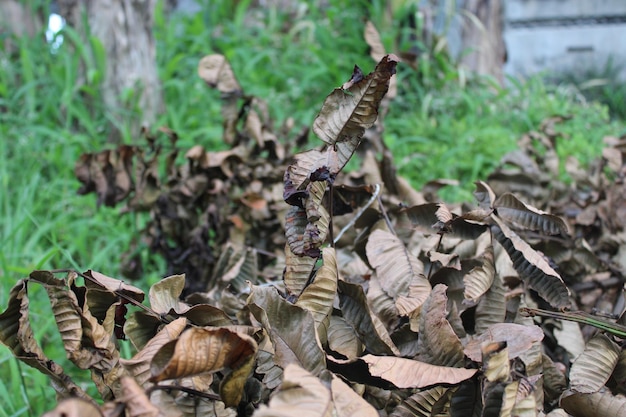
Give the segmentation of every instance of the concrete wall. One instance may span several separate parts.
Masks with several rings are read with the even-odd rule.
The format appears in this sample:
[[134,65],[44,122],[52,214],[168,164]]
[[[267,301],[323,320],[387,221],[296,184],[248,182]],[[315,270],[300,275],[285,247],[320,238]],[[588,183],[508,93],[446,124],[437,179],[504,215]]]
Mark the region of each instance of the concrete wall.
[[525,76],[543,71],[575,73],[583,74],[592,69],[599,70],[603,69],[609,59],[613,59],[613,65],[621,69],[620,78],[626,82],[626,49],[624,45],[626,38],[626,0],[502,0],[505,7],[505,28],[504,35],[508,56],[505,72],[512,75]]

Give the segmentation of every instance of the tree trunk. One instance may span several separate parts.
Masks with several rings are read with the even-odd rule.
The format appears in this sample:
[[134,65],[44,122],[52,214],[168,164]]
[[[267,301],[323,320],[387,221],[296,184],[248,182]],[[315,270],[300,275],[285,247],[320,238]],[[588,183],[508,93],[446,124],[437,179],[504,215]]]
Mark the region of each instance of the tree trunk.
[[32,37],[42,29],[42,23],[40,17],[35,14],[28,5],[19,0],[0,0],[0,39],[4,39],[3,44],[4,49],[9,56],[18,48],[12,43],[9,35],[22,36],[27,36]]
[[86,13],[90,34],[100,40],[106,54],[106,73],[101,87],[105,105],[118,121],[128,110],[129,103],[123,103],[121,99],[124,92],[131,88],[139,98],[138,103],[142,111],[142,119],[133,124],[136,128],[154,123],[163,106],[156,62],[155,40],[152,32],[154,8],[157,0],[59,0],[60,13],[66,20],[68,24],[83,34],[87,33],[81,22],[81,13]]
[[463,16],[462,39],[462,51],[471,51],[463,56],[462,61],[468,68],[480,74],[491,75],[503,84],[503,66],[506,60],[506,49],[503,36],[503,13],[501,0],[465,0],[462,9],[470,15]]

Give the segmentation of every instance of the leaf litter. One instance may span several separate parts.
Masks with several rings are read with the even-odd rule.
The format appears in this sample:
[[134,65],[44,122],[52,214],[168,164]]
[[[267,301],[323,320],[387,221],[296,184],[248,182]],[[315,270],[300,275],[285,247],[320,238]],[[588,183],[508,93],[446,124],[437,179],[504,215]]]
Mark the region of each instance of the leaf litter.
[[[165,127],[156,135],[145,133],[146,143],[82,155],[75,168],[81,194],[96,193],[98,205],[123,205],[122,213],[150,213],[139,243],[165,259],[169,276],[151,287],[147,299],[141,289],[97,272],[35,271],[15,284],[0,320],[0,339],[21,360],[49,376],[60,401],[48,415],[132,415],[169,416],[206,415],[416,416],[435,415],[619,415],[626,410],[624,338],[624,271],[626,267],[626,138],[606,138],[603,157],[584,170],[571,159],[561,168],[555,150],[561,138],[556,128],[565,116],[552,117],[520,139],[518,151],[503,157],[501,165],[485,180],[476,183],[476,204],[447,205],[432,191],[449,182],[436,181],[419,191],[395,175],[393,160],[383,142],[381,117],[398,87],[394,75],[399,58],[386,54],[373,25],[368,22],[366,38],[378,63],[369,75],[356,67],[350,79],[327,97],[311,129],[325,144],[320,148],[297,152],[308,140],[308,128],[294,133],[292,119],[275,131],[266,106],[259,98],[246,96],[227,60],[221,55],[206,56],[199,64],[198,74],[222,95],[225,151],[210,151],[197,144],[185,153],[177,147],[178,135]],[[41,348],[35,339],[29,315],[28,286],[44,286],[69,360],[81,368],[90,369],[101,399],[90,398]],[[125,257],[122,269],[129,279],[140,277],[142,268],[134,247]],[[130,343],[135,353],[131,359],[121,358],[121,343]],[[360,170],[342,171],[352,157],[362,160]],[[571,181],[566,184],[558,177],[563,168]]]

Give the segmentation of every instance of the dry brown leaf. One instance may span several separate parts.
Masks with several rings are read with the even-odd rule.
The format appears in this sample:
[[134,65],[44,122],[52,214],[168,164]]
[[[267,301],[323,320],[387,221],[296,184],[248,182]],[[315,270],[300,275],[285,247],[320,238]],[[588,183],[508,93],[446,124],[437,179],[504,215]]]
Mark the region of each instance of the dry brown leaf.
[[121,384],[122,388],[121,397],[117,400],[125,405],[125,415],[128,417],[161,417],[163,415],[158,407],[151,403],[146,393],[138,383],[132,377],[126,376],[121,378]]
[[612,395],[611,392],[606,391],[584,394],[586,393],[577,393],[568,390],[561,396],[560,405],[567,413],[574,417],[607,416],[626,416],[626,397],[622,395]]
[[463,352],[463,347],[460,340],[454,331],[446,318],[447,314],[447,299],[446,292],[447,286],[438,283],[433,289],[422,309],[420,317],[418,348],[418,358],[422,361],[430,364],[444,366],[457,367],[461,365],[464,359]]
[[235,93],[240,94],[242,90],[228,61],[223,55],[217,54],[211,54],[213,55],[208,55],[201,59],[198,66],[198,75],[210,86],[216,89],[222,93],[232,94]]
[[206,328],[192,327],[183,332],[176,340],[164,344],[153,357],[151,367],[151,381],[156,382],[170,379],[187,377],[207,372],[216,372],[226,368],[236,369],[246,362],[250,356],[254,356],[257,349],[257,344],[251,337],[222,328]]
[[377,410],[364,399],[360,396],[349,386],[336,376],[332,374],[331,386],[331,390],[334,413],[337,417],[350,417],[354,416],[365,417],[378,417],[379,415]]
[[290,364],[285,368],[283,381],[280,388],[277,392],[270,400],[268,406],[262,405],[254,414],[255,417],[291,417],[295,415],[302,417],[331,417],[333,414],[333,407],[330,390],[316,377],[305,370],[294,364]]
[[456,384],[472,377],[479,370],[473,369],[457,368],[433,365],[423,362],[402,358],[383,356],[376,356],[368,354],[359,359],[363,361],[367,364],[371,375],[382,378],[392,383],[399,388],[421,388],[441,384]]
[[543,340],[544,334],[540,327],[536,326],[528,326],[511,323],[499,323],[489,327],[488,329],[477,337],[471,340],[465,345],[464,352],[467,357],[476,362],[481,362],[482,358],[481,348],[481,344],[485,342],[506,342],[508,351],[509,359],[514,359],[527,350],[535,343]]
[[290,363],[294,363],[317,375],[326,367],[325,356],[316,336],[315,322],[310,312],[292,304],[281,298],[275,288],[254,286],[248,299],[247,304],[252,314],[261,324],[271,339],[275,352],[275,360],[278,365],[284,368]]
[[598,334],[591,339],[587,344],[583,353],[577,357],[572,365],[569,376],[570,380],[570,389],[575,392],[584,393],[591,393],[600,391],[612,374],[615,367],[618,361],[620,352],[620,347],[603,334]]
[[120,363],[126,368],[138,384],[145,388],[147,383],[151,376],[150,369],[151,362],[154,356],[162,346],[169,342],[176,340],[186,327],[187,323],[187,319],[183,317],[175,320],[165,326],[149,341],[146,344],[141,351],[137,352],[131,359],[120,359]]
[[504,248],[511,259],[515,268],[520,275],[527,283],[529,287],[537,291],[539,295],[551,304],[554,308],[565,308],[570,306],[570,291],[563,281],[559,274],[549,265],[548,261],[510,229],[496,216],[492,216],[498,226],[492,226],[492,232],[498,241]]
[[323,249],[322,256],[323,264],[317,271],[313,282],[307,286],[298,299],[296,305],[310,311],[315,321],[318,333],[321,327],[332,311],[337,289],[338,274],[335,249],[328,247]]
[[94,402],[79,398],[68,398],[60,401],[59,402],[54,409],[43,414],[42,417],[103,417],[103,414]]
[[366,247],[366,251],[369,262],[376,270],[376,276],[383,291],[396,301],[402,296],[410,295],[412,301],[411,310],[407,311],[407,300],[402,300],[402,314],[407,315],[421,306],[431,292],[430,284],[423,275],[423,267],[420,261],[407,250],[403,242],[391,233],[383,230],[375,230],[370,234]]

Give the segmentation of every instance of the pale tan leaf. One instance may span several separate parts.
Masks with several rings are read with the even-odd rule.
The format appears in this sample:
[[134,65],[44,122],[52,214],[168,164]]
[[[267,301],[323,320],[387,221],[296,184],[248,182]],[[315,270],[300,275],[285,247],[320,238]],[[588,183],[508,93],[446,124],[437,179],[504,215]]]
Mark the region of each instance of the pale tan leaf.
[[274,288],[253,286],[247,304],[252,314],[261,324],[271,339],[275,352],[275,360],[278,365],[284,368],[291,363],[295,363],[313,373],[318,374],[326,367],[325,356],[316,337],[315,328],[315,321],[309,312],[284,300]]
[[323,249],[322,256],[323,264],[316,273],[314,280],[310,285],[306,287],[296,303],[296,305],[310,311],[315,321],[318,332],[324,321],[332,311],[337,289],[338,274],[337,267],[335,249],[330,247]]
[[64,280],[55,278],[51,272],[47,271],[33,271],[30,275],[31,279],[42,284],[46,290],[65,350],[69,355],[73,355],[81,349],[83,334],[80,313],[81,308],[75,293],[67,286]]
[[376,354],[401,355],[381,321],[371,314],[362,286],[345,282],[340,280],[338,283],[338,292],[340,300],[340,305],[343,317],[347,323],[351,325],[358,335],[360,339],[369,351]]
[[216,89],[222,93],[232,94],[241,92],[241,88],[229,63],[223,55],[217,54],[204,56],[200,61],[198,67],[198,75],[210,86]]
[[390,415],[390,417],[427,417],[436,416],[444,410],[445,405],[449,402],[451,393],[450,387],[437,386],[432,388],[418,392],[405,399],[402,403],[398,405]]
[[127,376],[121,378],[122,393],[118,401],[125,405],[125,415],[128,417],[156,417],[163,416],[158,407],[151,403],[146,393],[136,381],[131,377]]
[[185,285],[185,274],[174,275],[164,278],[151,286],[149,293],[150,308],[154,311],[163,314],[168,314],[172,310],[177,313],[181,314],[188,310],[189,306],[179,300]]
[[480,206],[483,210],[492,210],[492,205],[496,199],[496,196],[494,192],[488,184],[482,181],[475,181],[476,189],[474,192],[474,195]]
[[334,408],[334,412],[333,415],[339,417],[351,417],[355,416],[364,417],[378,417],[379,415],[377,410],[360,396],[349,386],[336,376],[332,374],[331,387],[332,400]]
[[613,372],[618,360],[621,348],[603,334],[596,334],[588,343],[583,353],[577,357],[572,366],[570,372],[570,389],[575,392],[584,393],[589,393],[598,392],[605,384]]
[[329,348],[333,351],[341,354],[348,359],[356,359],[363,351],[363,345],[359,339],[355,330],[352,326],[348,324],[344,318],[332,315],[330,318],[330,323],[327,334],[328,334],[328,342]]
[[312,275],[317,259],[312,257],[295,255],[291,250],[288,242],[285,246],[285,263],[284,282],[289,294],[293,294],[297,295],[301,294]]
[[[531,402],[522,400],[518,402],[518,393],[521,384],[520,381],[514,381],[505,385],[502,402],[501,410],[499,415],[503,417],[534,417],[537,415],[534,402],[531,397],[526,397]],[[521,411],[516,409],[521,408]],[[514,415],[514,410],[517,410]]]
[[150,367],[152,359],[161,347],[167,343],[177,339],[187,325],[187,319],[183,317],[173,321],[161,329],[156,336],[146,343],[142,350],[138,352],[130,359],[120,359],[120,363],[126,368],[138,384],[145,388],[147,383],[151,376]]
[[251,337],[222,328],[206,328],[192,327],[183,332],[178,339],[164,344],[153,357],[151,365],[151,381],[156,382],[162,381],[167,379],[182,378],[208,372],[216,372],[226,368],[236,369],[251,356],[255,355],[257,348],[256,342]]
[[567,351],[571,358],[575,358],[582,354],[585,348],[585,341],[579,324],[575,322],[563,320],[559,322],[559,326],[555,326],[553,333],[559,345],[563,347]]
[[467,357],[476,362],[481,362],[482,358],[481,349],[481,344],[485,342],[506,342],[508,351],[509,359],[513,359],[529,349],[536,343],[543,339],[544,334],[540,327],[536,326],[528,326],[512,323],[499,323],[489,327],[486,331],[468,342],[465,346],[464,352]]
[[476,307],[475,316],[475,332],[479,334],[485,331],[490,326],[495,324],[504,322],[506,314],[506,294],[502,278],[499,273],[494,276],[492,284],[488,291],[481,297]]
[[92,278],[90,279],[85,279],[85,287],[89,289],[96,288],[105,290],[111,293],[115,293],[117,292],[122,293],[130,297],[139,302],[142,302],[145,296],[144,292],[140,289],[117,279],[109,277],[96,271],[89,270],[84,273],[85,276]]
[[484,374],[488,381],[493,382],[505,382],[510,376],[510,364],[508,355],[507,342],[485,342],[481,345],[483,368],[482,366]]
[[366,77],[358,76],[356,69],[351,80],[353,82],[345,88],[337,88],[327,97],[320,111],[313,124],[313,130],[317,136],[329,145],[334,146],[338,143],[349,141],[355,138],[361,139],[365,130],[373,125],[378,115],[378,105],[388,90],[390,77],[395,73],[398,58],[394,55],[386,55],[380,61],[373,72]]
[[162,323],[159,319],[153,315],[141,310],[133,312],[127,319],[123,330],[128,339],[137,350],[141,350],[150,339],[157,333],[159,328]]
[[461,366],[464,358],[463,347],[460,340],[454,331],[446,318],[447,314],[446,308],[447,306],[446,286],[442,284],[437,284],[433,289],[422,309],[420,320],[418,346],[418,357],[421,361],[436,365],[455,367]]
[[571,306],[569,298],[570,294],[569,290],[559,275],[542,256],[510,229],[496,216],[491,216],[499,226],[492,226],[492,231],[497,240],[504,248],[511,259],[516,270],[529,287],[535,290],[542,298],[550,303],[553,307],[559,309]]
[[479,259],[480,265],[474,268],[467,274],[463,277],[464,287],[464,298],[470,300],[476,303],[480,297],[491,288],[494,280],[495,274],[494,255],[493,246],[490,245]]
[[94,402],[79,398],[67,398],[60,401],[53,410],[49,411],[42,415],[42,417],[103,417],[103,415],[98,407]]
[[457,368],[433,365],[424,362],[401,358],[385,356],[376,356],[368,354],[359,359],[363,361],[367,364],[371,375],[382,378],[390,382],[399,388],[421,388],[433,385],[444,384],[456,384],[472,377],[479,370],[473,369]]
[[366,245],[366,251],[369,262],[375,269],[382,289],[391,297],[397,301],[399,297],[410,293],[408,289],[412,286],[411,297],[414,301],[415,309],[419,308],[429,295],[431,290],[430,284],[423,274],[423,267],[420,261],[410,253],[400,239],[391,233],[383,230],[378,229],[371,232]]
[[524,203],[511,193],[505,193],[498,197],[493,204],[493,208],[495,209],[498,216],[508,222],[519,225],[527,229],[552,235],[557,234],[567,235],[568,231],[567,226],[563,220],[557,216],[546,213]]
[[263,136],[263,127],[262,122],[258,114],[255,110],[250,110],[246,118],[245,125],[245,129],[248,135],[254,139],[259,147],[263,147],[265,142]]
[[563,395],[560,401],[560,406],[573,417],[610,416],[626,416],[626,397],[622,395],[612,395],[609,391],[591,393],[587,394],[583,393],[576,393],[572,391],[566,391]]
[[272,390],[280,385],[283,373],[283,369],[276,364],[274,360],[274,351],[269,352],[260,348],[257,355],[257,365],[256,372],[263,375],[263,383],[268,389]]
[[283,381],[279,390],[270,400],[268,406],[263,405],[252,415],[255,417],[291,417],[295,416],[304,417],[331,417],[333,414],[333,407],[330,390],[316,377],[305,370],[294,364],[290,364],[285,368]]
[[364,37],[366,42],[370,48],[370,55],[375,62],[379,62],[386,54],[384,45],[383,45],[381,40],[380,35],[376,28],[372,22],[368,20],[366,23],[364,31]]
[[618,392],[622,394],[626,394],[626,350],[622,349],[617,363],[614,370],[613,374],[613,378],[615,379]]
[[11,350],[16,358],[51,378],[51,383],[54,389],[62,396],[74,396],[84,398],[90,398],[80,387],[76,385],[57,363],[47,358],[42,349],[37,342],[30,322],[29,311],[29,301],[27,293],[27,281],[19,280],[11,289],[6,310],[0,314],[0,341]]

